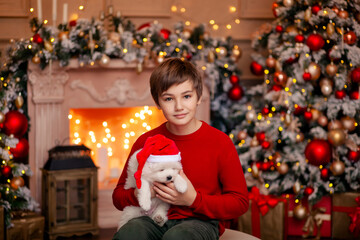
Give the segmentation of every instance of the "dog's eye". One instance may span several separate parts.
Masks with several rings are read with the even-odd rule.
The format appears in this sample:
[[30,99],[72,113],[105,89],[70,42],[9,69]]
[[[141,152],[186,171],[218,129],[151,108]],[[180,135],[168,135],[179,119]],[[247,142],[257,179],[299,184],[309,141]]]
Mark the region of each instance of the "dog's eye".
[[164,171],[166,169],[162,169],[159,171]]

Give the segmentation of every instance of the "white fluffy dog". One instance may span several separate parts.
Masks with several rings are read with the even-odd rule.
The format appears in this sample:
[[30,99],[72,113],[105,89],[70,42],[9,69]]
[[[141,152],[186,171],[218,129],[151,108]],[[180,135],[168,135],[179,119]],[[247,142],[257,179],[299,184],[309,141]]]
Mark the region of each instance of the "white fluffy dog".
[[[182,168],[180,161],[166,161],[156,162],[146,161],[143,167],[141,177],[141,186],[138,190],[137,196],[140,207],[130,206],[124,208],[118,227],[119,228],[129,221],[130,219],[142,216],[148,216],[154,220],[159,226],[163,226],[166,221],[168,220],[167,215],[170,205],[157,198],[151,198],[151,190],[153,181],[164,183],[173,182],[176,190],[182,193],[186,192],[187,188],[187,181],[179,175],[179,172]],[[136,156],[142,150],[139,150],[133,154],[129,160],[127,172],[128,176],[124,188],[128,189],[137,187],[137,183],[134,174],[137,172],[139,164]]]

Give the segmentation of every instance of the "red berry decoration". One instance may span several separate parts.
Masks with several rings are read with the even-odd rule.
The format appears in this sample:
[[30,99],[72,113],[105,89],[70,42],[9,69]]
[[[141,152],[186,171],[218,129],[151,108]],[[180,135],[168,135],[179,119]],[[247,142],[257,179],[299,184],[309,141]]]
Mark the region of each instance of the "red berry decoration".
[[330,162],[330,161],[332,157],[332,149],[330,143],[326,140],[315,139],[308,143],[308,144],[305,149],[305,154],[306,158],[310,164],[317,166],[324,165]]
[[233,85],[238,83],[239,81],[239,77],[235,75],[231,75],[230,78],[231,85],[232,83]]
[[160,30],[160,35],[166,40],[168,40],[171,33],[170,30],[164,28]]
[[343,39],[344,37],[344,42],[350,45],[354,45],[356,43],[357,39],[356,34],[352,31],[348,31],[350,32],[345,33]]
[[284,29],[281,25],[277,25],[275,29],[277,31],[275,32],[282,33]]
[[354,100],[358,100],[359,98],[359,91],[354,91],[350,93],[350,99]]
[[10,166],[4,166],[1,168],[1,172],[4,177],[9,177],[11,173],[12,169]]
[[321,169],[320,173],[322,180],[327,181],[329,178],[329,170],[325,168]]
[[347,157],[350,161],[355,162],[359,161],[360,157],[360,150],[356,151],[352,151],[350,149],[347,155]]
[[306,43],[312,51],[317,51],[321,49],[325,44],[325,42],[321,35],[317,34],[310,34],[306,42]]
[[308,196],[312,194],[314,191],[313,187],[306,187],[304,190],[304,194]]
[[22,158],[27,156],[29,151],[29,144],[26,138],[21,138],[15,148],[11,148],[10,151],[12,153],[15,158]]
[[263,149],[268,149],[270,146],[270,142],[266,141],[264,141],[261,145]]
[[305,39],[304,35],[298,34],[300,35],[295,36],[295,40],[294,38],[295,42],[299,43],[303,43],[305,40]]
[[270,110],[268,108],[264,107],[262,110],[262,114],[265,115],[269,114]]
[[304,114],[304,118],[308,121],[312,120],[312,113],[309,109],[308,111],[305,111]]
[[352,82],[356,83],[360,83],[360,67],[356,68],[351,72],[351,78]]
[[16,137],[19,138],[23,136],[26,132],[28,128],[28,120],[25,115],[16,110],[12,110],[14,111],[9,111],[5,116],[4,127],[5,133],[8,135],[12,134]]
[[304,81],[310,81],[311,79],[311,74],[309,72],[305,72],[304,71],[303,76]]
[[346,96],[346,92],[343,90],[339,90],[335,91],[335,97],[338,99],[342,99]]
[[43,39],[41,37],[37,32],[33,37],[32,41],[38,44],[42,44],[43,43]]
[[238,85],[235,85],[229,90],[228,95],[229,99],[234,100],[232,101],[240,100],[242,97],[244,92],[243,91],[242,87]]
[[313,14],[315,14],[315,15],[321,10],[321,6],[317,4],[316,4],[314,5],[313,5],[311,9]]
[[259,132],[255,134],[257,139],[260,143],[264,142],[266,137],[264,132]]
[[252,61],[250,67],[251,72],[255,75],[259,76],[263,75],[263,67],[255,61]]

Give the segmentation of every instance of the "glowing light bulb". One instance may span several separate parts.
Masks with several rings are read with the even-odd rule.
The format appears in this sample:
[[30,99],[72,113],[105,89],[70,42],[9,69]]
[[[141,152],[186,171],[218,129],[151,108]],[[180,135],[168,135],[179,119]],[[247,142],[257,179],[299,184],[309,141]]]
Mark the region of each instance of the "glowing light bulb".
[[102,123],[103,127],[107,127],[108,125],[109,124],[105,121]]
[[139,117],[141,115],[139,113],[135,113],[135,117]]
[[82,5],[80,5],[79,8],[80,11],[84,10],[84,6]]
[[109,133],[107,134],[106,135],[107,138],[111,138],[111,134]]
[[186,21],[185,24],[186,26],[190,26],[191,25],[190,21]]
[[130,134],[129,133],[125,133],[125,137],[128,138],[130,137]]
[[144,115],[140,115],[140,119],[143,120],[145,119],[145,116]]
[[96,143],[96,139],[94,137],[91,141],[94,143]]
[[214,23],[213,28],[214,30],[218,30],[219,29],[219,25],[215,24]]
[[110,147],[108,147],[108,151],[111,152],[112,152],[112,148]]
[[111,156],[114,154],[112,152],[107,152],[109,153],[106,155]]
[[128,149],[129,147],[129,145],[124,145],[124,149]]
[[125,144],[129,144],[129,139],[125,139],[124,142]]
[[177,8],[174,4],[172,7],[171,5],[171,11],[173,12],[177,12]]
[[208,22],[212,25],[215,24],[215,20],[211,20]]
[[228,25],[227,23],[226,28],[230,30],[232,27],[229,23]]
[[103,138],[103,142],[106,143],[108,143],[108,139],[107,138]]
[[148,124],[144,122],[142,125],[144,127],[148,126],[146,125]]
[[74,135],[74,137],[78,138],[79,137],[79,133],[75,132]]
[[76,119],[75,123],[78,124],[80,124],[80,120],[78,119]]
[[236,11],[236,7],[232,6],[230,6],[229,9],[229,11],[233,13],[234,12]]
[[187,11],[186,10],[185,8],[181,8],[180,11],[181,12],[183,13]]
[[240,19],[235,19],[235,23],[238,24],[240,24],[241,20],[240,22]]
[[122,128],[124,129],[128,126],[126,124],[122,124]]
[[148,115],[152,115],[152,110],[149,110],[148,113]]
[[147,129],[148,131],[152,129],[151,128],[149,125],[146,127],[146,131]]
[[135,132],[133,131],[131,131],[130,134],[131,136],[135,136]]
[[34,8],[30,8],[30,12],[34,12]]
[[134,119],[131,118],[129,121],[131,122],[129,123],[134,123]]
[[106,128],[105,131],[106,133],[110,133],[110,129],[108,128]]
[[89,135],[92,136],[94,136],[94,132],[93,131],[89,131]]
[[111,139],[111,142],[115,142],[116,138],[115,140],[115,137],[111,137],[110,141]]
[[72,119],[73,116],[70,114],[68,115],[68,119]]
[[96,146],[99,148],[101,147],[101,144],[99,143],[98,142]]

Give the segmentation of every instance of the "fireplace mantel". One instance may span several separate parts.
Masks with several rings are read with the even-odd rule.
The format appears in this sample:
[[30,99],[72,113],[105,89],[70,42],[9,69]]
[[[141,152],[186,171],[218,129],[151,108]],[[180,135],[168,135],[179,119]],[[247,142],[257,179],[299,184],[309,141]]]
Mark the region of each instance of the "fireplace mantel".
[[[29,164],[34,173],[30,180],[30,187],[32,194],[37,201],[41,202],[41,172],[40,170],[48,159],[48,150],[59,144],[69,144],[69,126],[68,115],[70,109],[79,108],[114,108],[144,106],[154,106],[149,89],[149,79],[152,71],[156,65],[151,62],[143,66],[142,73],[137,73],[137,63],[127,63],[122,60],[111,60],[109,64],[105,66],[101,66],[96,63],[92,66],[81,67],[76,59],[71,59],[69,65],[65,67],[60,67],[58,62],[54,62],[43,70],[33,63],[29,63],[28,72],[29,76],[28,87],[28,109],[31,126],[29,134]],[[204,87],[202,102],[198,108],[197,117],[206,122],[210,122],[210,100],[208,87]]]

